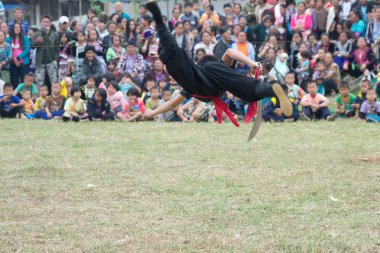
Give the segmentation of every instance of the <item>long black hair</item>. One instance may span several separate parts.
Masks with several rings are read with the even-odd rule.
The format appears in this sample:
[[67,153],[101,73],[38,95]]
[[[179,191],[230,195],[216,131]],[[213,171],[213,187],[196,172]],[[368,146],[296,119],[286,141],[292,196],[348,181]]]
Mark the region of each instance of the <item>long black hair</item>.
[[[130,38],[130,32],[133,32],[134,38],[134,40],[136,40],[138,35],[136,31],[137,24],[135,20],[133,19],[131,19],[127,21],[127,23],[125,33],[125,41],[128,42]],[[133,22],[135,23],[135,27],[134,31],[130,31],[130,23]]]
[[23,50],[24,46],[24,36],[21,24],[19,23],[15,23],[12,30],[11,31],[10,35],[11,37],[11,41],[15,41],[16,39],[15,29],[16,25],[19,25],[20,28],[19,41],[20,46]]

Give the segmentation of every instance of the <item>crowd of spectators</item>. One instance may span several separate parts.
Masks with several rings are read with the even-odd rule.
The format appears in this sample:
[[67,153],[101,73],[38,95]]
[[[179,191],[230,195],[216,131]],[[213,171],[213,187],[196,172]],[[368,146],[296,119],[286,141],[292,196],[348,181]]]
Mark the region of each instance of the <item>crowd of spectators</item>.
[[[212,55],[220,60],[228,48],[238,50],[251,59],[262,63],[262,74],[268,82],[280,82],[294,106],[293,117],[285,117],[276,98],[263,99],[263,119],[274,122],[320,119],[333,120],[337,117],[355,117],[370,121],[379,121],[380,111],[376,98],[380,92],[377,74],[380,65],[380,1],[360,0],[356,1],[346,0],[261,0],[235,1],[224,4],[223,9],[216,10],[210,0],[176,3],[169,17],[162,16],[179,45],[196,63],[206,55]],[[114,6],[114,13],[109,16],[89,8],[84,23],[71,17],[61,16],[57,28],[52,23],[52,18],[47,15],[42,16],[38,29],[31,29],[31,24],[25,21],[22,9],[16,8],[13,12],[13,19],[0,25],[0,118],[49,119],[58,118],[67,121],[98,120],[120,120],[125,122],[147,120],[178,121],[190,122],[194,121],[213,122],[216,117],[213,105],[192,98],[177,108],[152,119],[146,111],[153,110],[176,96],[182,89],[167,72],[159,56],[159,39],[155,32],[155,24],[144,5],[140,4],[138,17],[134,20],[129,13],[123,12],[122,4],[118,1]],[[243,119],[248,103],[226,92],[223,98],[237,119]],[[235,70],[243,75],[250,75],[249,66],[237,63]],[[350,82],[360,77],[360,90],[352,94]],[[335,107],[330,105],[331,100],[336,101]]]

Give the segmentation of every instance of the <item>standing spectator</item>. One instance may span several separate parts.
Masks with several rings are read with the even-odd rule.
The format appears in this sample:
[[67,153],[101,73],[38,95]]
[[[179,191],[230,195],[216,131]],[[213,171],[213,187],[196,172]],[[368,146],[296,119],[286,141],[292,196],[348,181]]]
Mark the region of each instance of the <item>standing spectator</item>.
[[103,45],[107,47],[111,47],[112,45],[112,39],[115,34],[116,34],[117,28],[117,24],[115,22],[111,21],[108,25],[108,35],[104,37],[103,41]]
[[168,23],[168,27],[171,33],[175,28],[177,23],[180,22],[181,22],[180,15],[180,10],[178,8],[174,8],[172,11],[172,17],[169,21]]
[[325,56],[325,63],[326,69],[328,73],[325,77],[324,81],[324,85],[326,92],[326,94],[333,94],[339,90],[337,88],[341,81],[341,78],[339,66],[333,61],[333,57],[331,53],[326,53]]
[[242,12],[242,7],[240,3],[236,3],[233,7],[233,11],[232,16],[233,14],[233,25],[237,25],[239,24],[239,20],[242,15],[241,10]]
[[189,21],[191,25],[192,28],[196,28],[198,25],[198,18],[192,13],[193,5],[191,3],[187,2],[186,2],[184,7],[184,13],[182,17],[181,18],[182,22],[187,21]]
[[358,39],[357,44],[357,49],[351,53],[349,60],[344,63],[343,69],[348,72],[349,75],[356,78],[362,75],[367,76],[369,73],[373,68],[374,60],[373,51],[367,45],[367,43],[363,37],[362,37]]
[[316,29],[316,33],[318,34],[318,37],[319,39],[322,33],[326,33],[327,19],[328,15],[328,11],[324,6],[324,0],[316,0],[315,4],[315,8],[312,12],[313,23]]
[[71,24],[69,29],[67,29],[75,35],[77,32],[82,31],[83,31],[82,26],[82,25],[79,21],[75,20],[73,20]]
[[119,17],[117,20],[117,27],[118,25],[117,32],[118,34],[122,35],[123,38],[125,35],[127,24],[127,19],[126,19],[123,17]]
[[352,8],[352,4],[355,3],[355,0],[342,0],[340,3],[340,4],[342,7],[342,20],[345,21],[349,18],[350,12]]
[[216,27],[220,26],[220,24],[219,15],[215,12],[214,11],[214,7],[212,4],[208,4],[210,5],[207,5],[205,13],[202,15],[199,21],[199,24],[202,26],[207,19],[210,23],[211,21],[211,26],[216,26]]
[[99,35],[100,40],[103,42],[104,38],[109,34],[108,30],[106,28],[106,23],[105,19],[101,18],[100,18],[98,23],[96,27],[97,31]]
[[247,36],[247,40],[250,42],[253,42],[253,35],[252,30],[248,25],[248,24],[246,16],[241,16],[243,17],[240,17],[239,21],[239,25],[241,28],[241,30],[245,32]]
[[138,53],[137,48],[135,42],[132,42],[128,44],[127,49],[125,54],[121,57],[117,67],[117,71],[120,73],[129,73],[136,84],[141,84],[144,78],[144,74],[145,68],[144,59],[142,55]]
[[20,8],[16,7],[13,11],[14,19],[10,21],[8,25],[10,30],[12,31],[15,23],[19,23],[21,26],[22,31],[24,35],[24,36],[28,36],[27,35],[29,31],[29,25],[27,21],[25,19],[24,21],[23,10]]
[[57,70],[57,61],[59,54],[59,38],[57,33],[51,29],[52,23],[52,18],[46,15],[41,17],[41,29],[33,35],[31,42],[32,48],[36,48],[36,60],[37,68],[35,73],[36,77],[36,83],[39,85],[43,85],[45,82],[45,73],[47,73],[49,77],[50,83],[58,82]]
[[273,22],[270,16],[266,16],[263,18],[263,22],[260,22],[257,26],[253,27],[253,32],[255,35],[255,40],[254,40],[257,45],[258,49],[259,48],[261,47],[263,42],[266,40],[267,36],[269,33],[269,31],[273,24]]
[[122,40],[120,35],[116,34],[113,38],[112,45],[112,47],[108,48],[106,56],[106,61],[109,62],[114,59],[118,60],[116,61],[120,60],[121,56],[125,54],[125,50],[121,45]]
[[356,37],[360,37],[365,35],[366,30],[366,26],[365,22],[361,19],[360,12],[356,9],[354,9],[350,12],[349,19],[352,23],[351,30],[354,34],[355,32]]
[[10,65],[12,58],[12,47],[6,42],[5,33],[2,31],[0,31],[0,73],[1,77],[0,77],[5,83],[9,83],[10,81]]
[[68,32],[63,32],[59,34],[60,38],[60,50],[58,66],[59,70],[59,80],[63,80],[67,76],[71,76],[72,73],[74,69],[73,67],[74,59],[74,51],[71,42],[72,38]]
[[310,15],[311,14],[306,13],[306,4],[303,2],[299,2],[297,6],[298,13],[293,15],[291,19],[290,27],[293,32],[295,31],[299,31],[302,33],[302,37],[304,41],[307,41],[307,36],[311,33],[312,23],[312,19]]
[[91,23],[91,19],[95,16],[97,16],[97,14],[95,10],[91,8],[89,10],[88,8],[87,15],[87,19],[83,22],[82,26],[85,27],[86,27],[88,23]]
[[115,15],[116,14],[120,17],[122,17],[126,19],[127,21],[130,20],[130,16],[126,13],[123,12],[123,7],[121,2],[119,1],[114,4]]
[[357,10],[362,18],[363,21],[367,24],[369,20],[368,15],[370,13],[372,13],[373,7],[373,3],[372,1],[364,0],[357,0],[352,6],[352,10]]
[[11,32],[11,36],[6,39],[7,43],[11,44],[12,50],[12,60],[10,68],[11,84],[12,82],[14,89],[20,83],[21,83],[27,73],[29,73],[30,65],[29,55],[30,47],[30,41],[29,37],[25,36],[22,30],[22,26],[18,23],[15,23]]
[[2,24],[1,22],[0,29],[0,30],[4,32],[5,36],[6,39],[9,35],[9,28],[7,24],[8,23],[3,22]]
[[212,42],[212,36],[210,32],[204,31],[202,34],[202,41],[199,43],[195,45],[194,49],[194,53],[200,48],[204,48],[206,52],[206,55],[213,55],[214,47],[215,47],[215,43]]
[[90,31],[87,38],[87,45],[94,47],[97,59],[101,63],[106,67],[105,59],[106,51],[107,49],[103,47],[101,42],[99,39],[97,31],[94,29]]
[[127,44],[128,44],[132,41],[138,42],[137,41],[139,40],[138,36],[140,35],[136,32],[136,23],[134,19],[129,19],[131,20],[128,20],[126,28],[125,38],[124,42]]
[[190,58],[191,58],[191,48],[192,50],[190,38],[184,33],[184,26],[182,22],[178,22],[175,27],[174,35],[176,39],[178,46],[183,49]]
[[62,33],[68,33],[70,37],[73,37],[74,36],[72,32],[69,29],[69,18],[66,16],[61,16],[59,19],[59,34]]
[[103,64],[96,58],[95,52],[96,52],[94,47],[92,46],[86,46],[85,53],[85,58],[82,63],[82,66],[79,80],[81,85],[85,83],[87,79],[87,76],[92,75],[93,75],[97,82],[98,83],[100,82],[103,75],[106,71]]
[[227,50],[227,49],[231,47],[231,29],[227,26],[220,28],[219,33],[220,31],[221,37],[219,41],[214,48],[214,54],[217,59],[221,61],[222,57]]
[[368,43],[372,44],[377,40],[375,39],[380,38],[380,7],[376,7],[375,10],[375,14],[374,19],[371,20],[368,24],[366,34],[366,39]]
[[256,19],[258,23],[261,23],[263,16],[265,16],[264,13],[268,13],[265,11],[269,10],[273,18],[274,15],[273,10],[273,6],[267,3],[267,0],[257,0],[256,3],[257,5],[255,9],[255,13]]
[[74,48],[74,65],[73,80],[75,84],[75,85],[79,85],[80,81],[79,81],[81,69],[82,69],[82,64],[85,57],[86,39],[84,32],[80,31],[76,33],[76,39],[77,41]]

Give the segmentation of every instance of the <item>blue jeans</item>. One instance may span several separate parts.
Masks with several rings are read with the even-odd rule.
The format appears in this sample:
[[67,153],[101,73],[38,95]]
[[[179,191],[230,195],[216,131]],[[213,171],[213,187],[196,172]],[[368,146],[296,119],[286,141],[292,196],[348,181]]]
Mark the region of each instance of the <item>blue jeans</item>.
[[[44,111],[36,111],[35,114],[35,118],[40,118],[45,120],[49,120],[51,118],[48,118],[47,113]],[[60,111],[51,112],[52,118],[57,117],[61,117],[63,115],[64,111],[65,110],[58,110]]]
[[18,68],[15,64],[11,64],[10,70],[11,82],[14,88],[15,89],[18,85],[19,84],[24,82],[23,80],[26,74],[28,74],[30,70],[30,65],[28,64],[26,65],[24,64],[19,67]]
[[366,121],[369,122],[379,122],[380,124],[380,116],[374,115],[375,114],[370,114],[366,116]]

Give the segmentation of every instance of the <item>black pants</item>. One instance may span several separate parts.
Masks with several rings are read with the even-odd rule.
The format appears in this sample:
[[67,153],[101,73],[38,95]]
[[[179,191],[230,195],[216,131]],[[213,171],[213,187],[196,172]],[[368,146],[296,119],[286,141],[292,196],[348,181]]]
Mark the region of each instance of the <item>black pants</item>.
[[16,107],[9,110],[8,109],[4,109],[2,105],[0,103],[0,114],[1,118],[15,118],[17,114],[17,113],[21,114],[25,111],[24,110],[23,106]]
[[208,96],[221,96],[225,91],[229,91],[234,95],[246,101],[257,101],[263,98],[275,96],[271,85],[242,75],[236,72],[224,63],[216,62],[207,63],[203,68],[197,66],[191,58],[189,58],[185,51],[179,47],[175,39],[162,21],[162,17],[158,7],[149,6],[154,18],[160,42],[160,57],[167,69],[170,75],[187,91],[197,95]]

